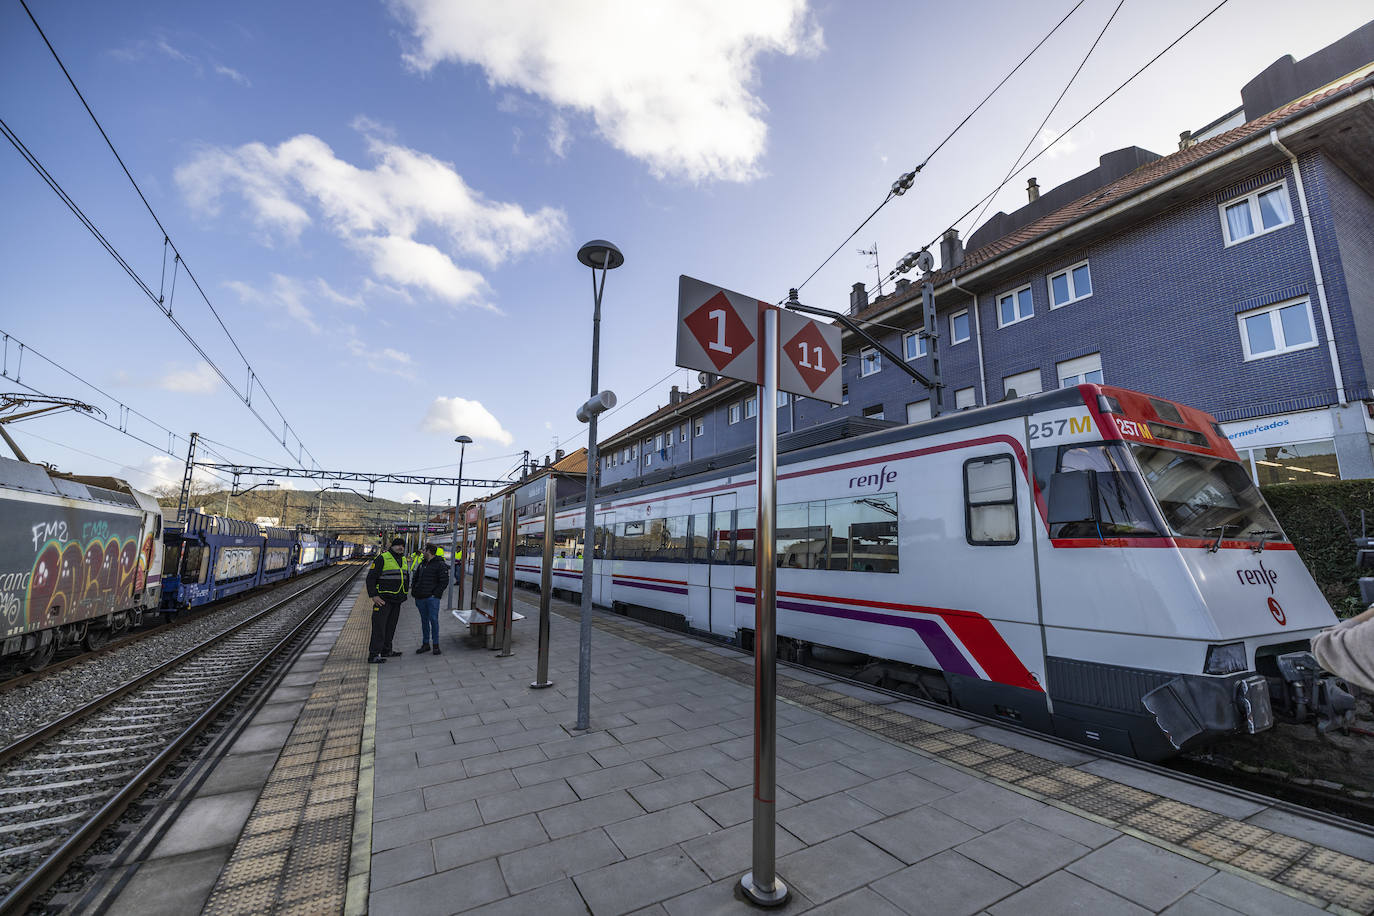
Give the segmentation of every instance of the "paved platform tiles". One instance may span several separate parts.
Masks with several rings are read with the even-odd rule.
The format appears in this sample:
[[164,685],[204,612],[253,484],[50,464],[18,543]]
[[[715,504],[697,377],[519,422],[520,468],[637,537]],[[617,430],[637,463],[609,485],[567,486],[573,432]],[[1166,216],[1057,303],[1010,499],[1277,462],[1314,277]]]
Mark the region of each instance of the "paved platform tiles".
[[[592,729],[574,733],[577,653],[576,608],[555,601],[549,690],[531,691],[537,595],[516,593],[530,619],[518,624],[514,657],[459,646],[450,617],[443,620],[445,655],[407,655],[379,668],[369,904],[373,913],[669,913],[755,912],[733,895],[736,879],[751,866],[752,664],[744,655],[599,612],[594,643]],[[1304,820],[1254,802],[1141,771],[1069,749],[803,672],[784,670],[779,678],[777,870],[794,891],[785,913],[1215,913],[1374,912],[1374,841],[1364,834]],[[418,617],[406,608],[396,647],[418,642]]]

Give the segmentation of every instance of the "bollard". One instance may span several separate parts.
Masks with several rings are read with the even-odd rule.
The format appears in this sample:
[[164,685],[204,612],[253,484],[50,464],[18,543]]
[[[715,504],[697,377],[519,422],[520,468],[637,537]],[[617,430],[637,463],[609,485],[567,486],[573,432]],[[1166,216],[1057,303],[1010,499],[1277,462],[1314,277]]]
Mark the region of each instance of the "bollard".
[[544,689],[554,685],[548,679],[548,662],[550,635],[550,622],[552,586],[552,573],[554,550],[556,481],[555,474],[551,470],[546,478],[545,495],[543,558],[540,589],[540,605],[538,635],[538,649],[535,681],[529,685],[534,689]]

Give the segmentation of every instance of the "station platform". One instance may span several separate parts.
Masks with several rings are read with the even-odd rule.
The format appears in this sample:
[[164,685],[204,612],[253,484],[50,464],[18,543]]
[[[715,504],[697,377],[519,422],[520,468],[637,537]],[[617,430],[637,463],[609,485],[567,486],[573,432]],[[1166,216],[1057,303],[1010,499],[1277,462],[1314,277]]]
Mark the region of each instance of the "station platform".
[[[465,646],[466,632],[441,611],[442,655],[416,655],[420,623],[411,603],[404,607],[395,647],[405,654],[381,666],[364,663],[370,606],[363,595],[345,607],[193,799],[161,857],[153,850],[109,911],[121,913],[539,914],[699,914],[759,912],[736,897],[735,882],[751,867],[753,660],[735,651],[598,610],[594,627],[591,729],[575,732],[578,609],[555,599],[549,689],[532,691],[538,595],[520,590],[513,656]],[[784,666],[778,671],[777,870],[792,892],[780,914],[1036,914],[1040,913],[1295,914],[1374,912],[1374,835],[1295,814],[1253,796],[1218,790]]]

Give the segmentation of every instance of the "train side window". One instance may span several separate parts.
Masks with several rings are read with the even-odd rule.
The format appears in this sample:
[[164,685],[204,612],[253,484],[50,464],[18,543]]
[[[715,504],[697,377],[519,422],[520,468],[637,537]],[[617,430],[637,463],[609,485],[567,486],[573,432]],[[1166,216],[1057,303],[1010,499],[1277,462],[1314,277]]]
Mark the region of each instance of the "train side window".
[[970,545],[980,546],[1016,544],[1019,539],[1014,466],[1011,456],[999,455],[970,459],[964,463],[963,470],[966,505],[966,540]]
[[737,513],[736,548],[734,561],[735,565],[755,566],[755,537],[756,513],[754,509],[739,509]]
[[691,549],[690,558],[691,562],[707,563],[710,559],[709,549],[711,528],[708,513],[699,513],[691,516]]
[[733,560],[732,544],[733,540],[732,509],[714,512],[714,517],[711,536],[713,541],[712,562],[718,565],[730,565]]
[[894,573],[899,572],[899,531],[896,493],[887,493],[857,498],[850,496],[812,503],[810,520],[816,531],[817,544],[828,546],[828,556],[817,556],[818,568],[863,572]]

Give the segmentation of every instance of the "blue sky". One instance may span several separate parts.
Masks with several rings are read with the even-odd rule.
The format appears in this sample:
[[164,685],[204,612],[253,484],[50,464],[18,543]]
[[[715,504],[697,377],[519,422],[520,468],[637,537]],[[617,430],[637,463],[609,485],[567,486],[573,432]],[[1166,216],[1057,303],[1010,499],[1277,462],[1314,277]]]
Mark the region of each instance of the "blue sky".
[[[601,380],[626,405],[602,424],[603,436],[666,402],[669,385],[695,387],[694,373],[672,370],[677,277],[684,273],[771,300],[802,281],[883,197],[894,178],[920,161],[1073,4],[1069,2],[807,3],[802,0],[446,3],[433,0],[299,4],[76,3],[29,3],[184,258],[295,433],[323,468],[454,473],[457,432],[472,435],[467,476],[502,477],[528,448],[536,457],[586,444],[574,411],[588,393],[591,279],[574,255],[584,240],[610,238],[627,256],[605,287]],[[256,386],[253,404],[276,425],[267,431],[7,143],[0,150],[0,328],[180,436],[198,430],[245,463],[289,463],[277,418]],[[1101,152],[1133,144],[1168,154],[1179,136],[1239,105],[1239,87],[1283,53],[1302,58],[1368,20],[1366,3],[1316,0],[1300,8],[1273,0],[1234,0],[1031,167],[1043,189],[1094,167]],[[876,278],[859,248],[877,244],[883,269],[932,238],[998,183],[1116,6],[1115,0],[1086,0],[1060,31],[930,162],[909,194],[890,203],[802,292],[805,303],[843,309],[852,283]],[[162,237],[16,0],[0,5],[0,115],[153,290],[165,287]],[[30,458],[82,473],[119,474],[145,489],[179,479],[182,444],[136,416],[126,428],[164,451],[70,415],[11,427]],[[1031,152],[1079,117],[1213,5],[1169,0],[1127,0]],[[215,319],[179,272],[172,311],[241,390],[248,374]],[[121,422],[113,403],[28,354],[19,380],[47,392],[90,400]],[[1025,175],[1008,183],[988,213],[1024,202]],[[398,486],[378,493],[397,499],[426,495]],[[10,341],[6,369],[14,377],[18,348]]]

